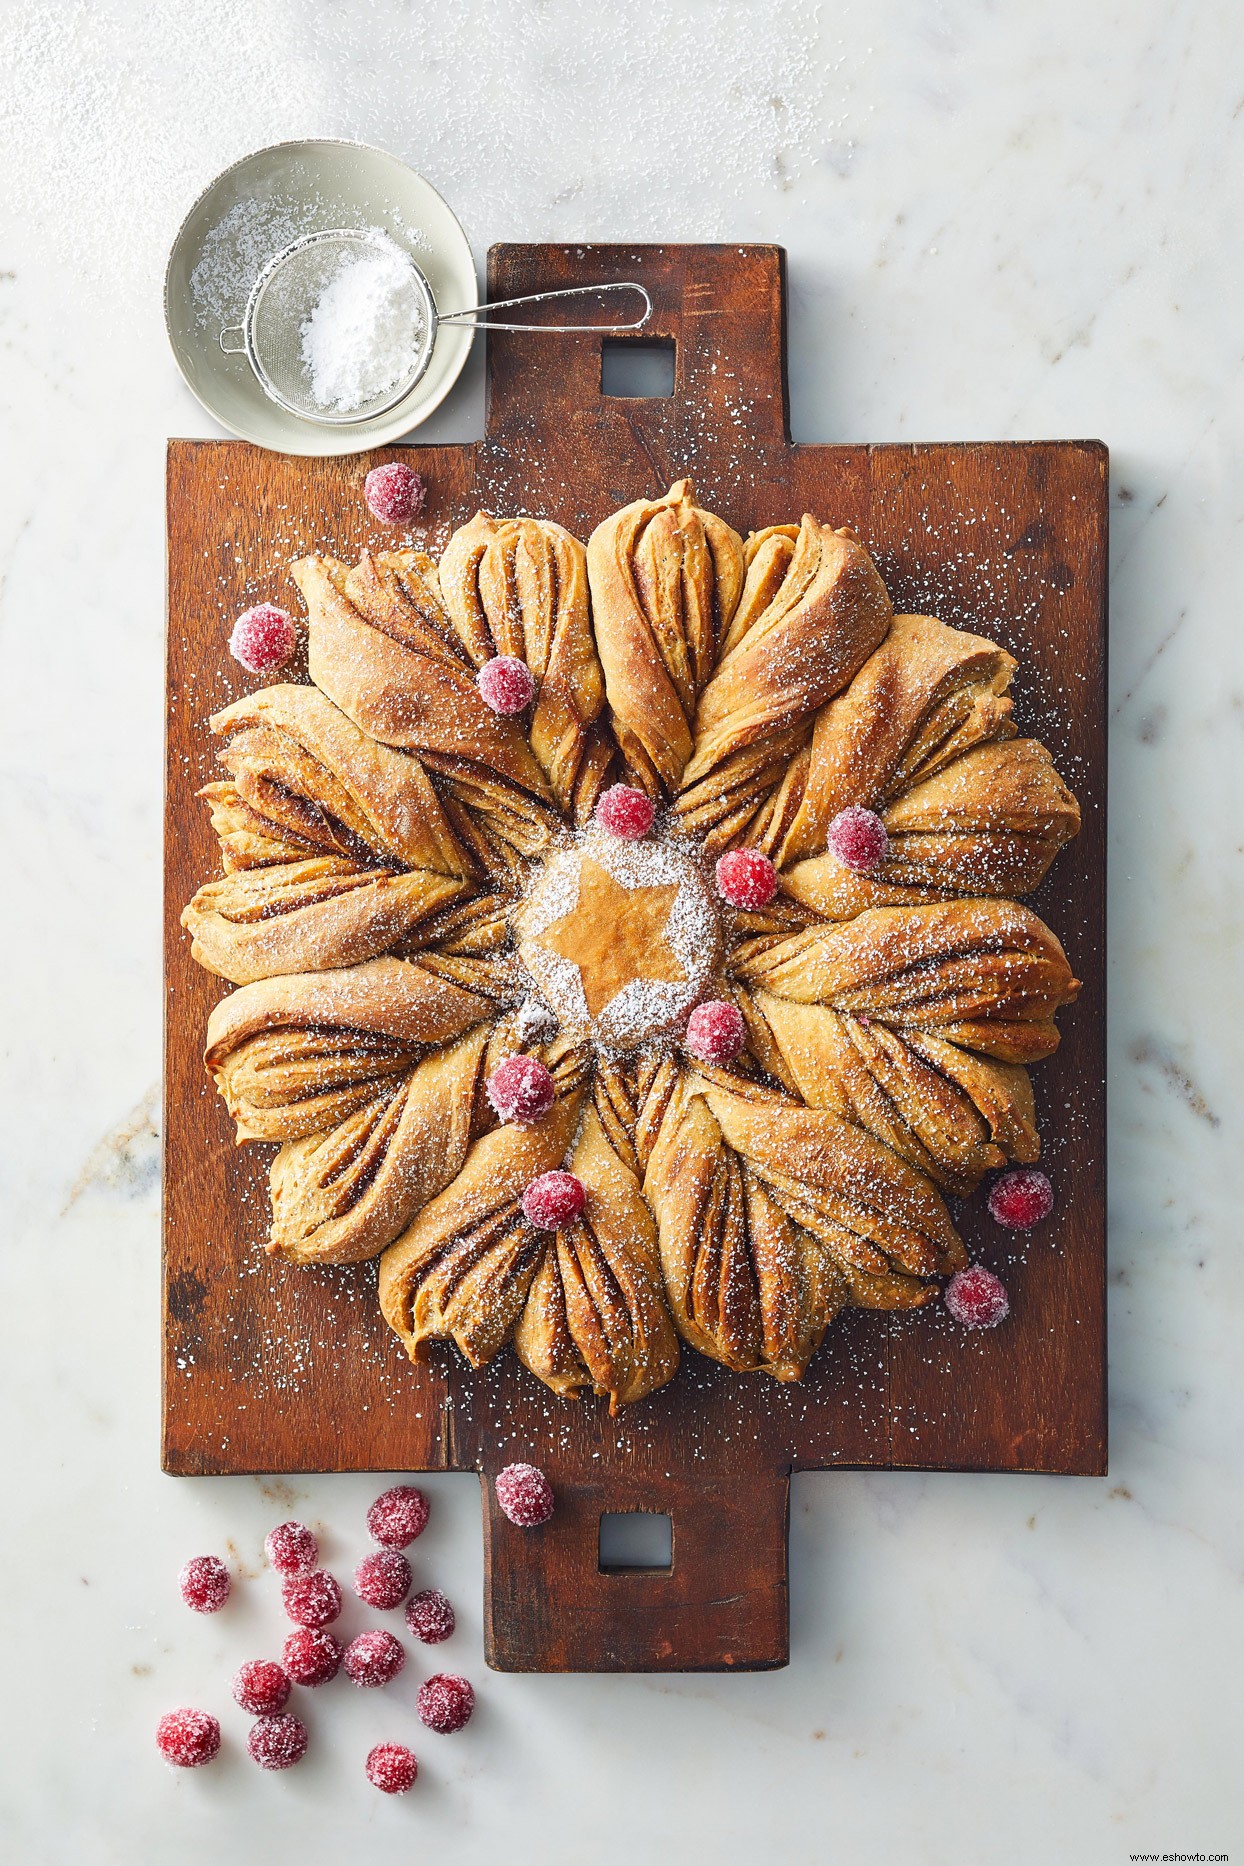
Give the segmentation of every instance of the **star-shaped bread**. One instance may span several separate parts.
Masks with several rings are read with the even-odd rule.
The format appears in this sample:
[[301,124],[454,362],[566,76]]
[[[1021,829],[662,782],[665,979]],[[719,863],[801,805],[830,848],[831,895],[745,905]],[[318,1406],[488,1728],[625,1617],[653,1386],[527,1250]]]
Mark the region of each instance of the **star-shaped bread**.
[[578,966],[590,1016],[596,1018],[621,990],[637,980],[681,983],[687,978],[665,935],[679,887],[677,883],[627,888],[591,857],[584,857],[580,865],[579,896],[575,907],[531,940]]

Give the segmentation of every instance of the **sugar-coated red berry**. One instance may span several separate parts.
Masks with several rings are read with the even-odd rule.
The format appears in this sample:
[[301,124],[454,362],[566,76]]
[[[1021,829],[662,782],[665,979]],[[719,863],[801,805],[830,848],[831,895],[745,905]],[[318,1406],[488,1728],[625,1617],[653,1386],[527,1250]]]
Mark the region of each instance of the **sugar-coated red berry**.
[[982,1265],[975,1264],[956,1273],[947,1285],[944,1298],[947,1309],[956,1320],[969,1328],[991,1328],[1001,1322],[1009,1312],[1009,1302],[1006,1291],[1000,1280]]
[[342,1597],[340,1586],[332,1574],[324,1570],[316,1570],[308,1574],[291,1576],[282,1584],[282,1601],[287,1616],[301,1626],[318,1629],[336,1620],[341,1611]]
[[232,1696],[239,1707],[253,1715],[273,1714],[284,1709],[290,1694],[291,1680],[282,1666],[272,1661],[258,1660],[244,1663],[235,1674],[231,1686]]
[[299,1521],[288,1521],[273,1528],[265,1539],[265,1550],[269,1563],[278,1574],[286,1576],[311,1572],[318,1562],[318,1542],[312,1531]]
[[285,1713],[258,1717],[251,1726],[247,1736],[247,1748],[252,1760],[265,1770],[276,1771],[292,1767],[301,1761],[307,1751],[308,1739],[306,1727],[298,1717]]
[[185,1604],[200,1613],[214,1613],[224,1606],[231,1592],[231,1577],[224,1563],[214,1556],[202,1556],[189,1559],[179,1572],[178,1581],[180,1591]]
[[388,1684],[401,1670],[405,1662],[405,1651],[399,1641],[389,1632],[378,1628],[360,1633],[346,1646],[343,1656],[343,1667],[355,1685],[361,1688],[377,1688]]
[[827,848],[837,861],[854,873],[870,874],[884,859],[889,849],[889,840],[882,818],[871,810],[853,804],[845,808],[832,819],[827,830]]
[[498,655],[485,662],[477,676],[477,685],[485,704],[500,717],[521,714],[531,703],[535,695],[536,683],[525,662],[516,656]]
[[548,1479],[542,1471],[529,1463],[519,1462],[505,1467],[496,1477],[494,1487],[499,1506],[509,1521],[521,1527],[537,1526],[549,1520],[554,1510],[554,1494]]
[[157,1724],[156,1741],[160,1754],[172,1767],[187,1768],[201,1766],[213,1760],[219,1751],[221,1742],[220,1726],[216,1717],[204,1711],[183,1707],[164,1714]]
[[640,840],[650,832],[655,818],[655,804],[641,789],[623,784],[616,784],[605,791],[598,801],[595,810],[596,819],[609,834],[628,840]]
[[282,1648],[282,1663],[292,1682],[305,1687],[315,1687],[332,1680],[340,1668],[343,1649],[340,1640],[325,1630],[298,1628],[287,1637]]
[[230,636],[229,649],[234,658],[248,671],[255,674],[268,673],[286,664],[291,658],[297,646],[297,628],[291,616],[285,611],[270,603],[261,603],[247,609],[237,617]]
[[741,849],[727,852],[718,859],[715,872],[718,891],[730,905],[743,910],[757,910],[767,905],[777,892],[778,880],[776,869],[768,857],[756,850]]
[[528,1185],[522,1196],[522,1209],[529,1223],[537,1229],[558,1230],[570,1225],[582,1214],[586,1204],[586,1191],[581,1181],[573,1174],[559,1169],[541,1174]]
[[422,510],[426,496],[426,486],[421,476],[403,462],[392,462],[369,470],[364,482],[364,498],[372,514],[383,523],[397,525],[410,523]]
[[366,1604],[380,1610],[387,1610],[399,1606],[409,1591],[412,1580],[411,1568],[404,1555],[393,1549],[381,1548],[365,1556],[354,1570],[354,1584],[357,1595]]
[[454,1633],[456,1622],[454,1610],[448,1598],[438,1589],[425,1589],[413,1595],[407,1603],[405,1611],[406,1625],[412,1636],[421,1642],[428,1644],[441,1643]]
[[686,1048],[701,1061],[714,1064],[726,1063],[738,1056],[746,1043],[746,1026],[737,1006],[726,1001],[711,1000],[694,1007],[688,1020],[685,1037]]
[[1015,1169],[1001,1175],[991,1186],[987,1200],[989,1212],[996,1222],[1008,1228],[1027,1229],[1040,1223],[1050,1216],[1054,1206],[1054,1191],[1049,1178],[1041,1171],[1034,1169]]
[[555,1083],[547,1067],[535,1057],[517,1054],[503,1059],[487,1080],[486,1090],[489,1101],[504,1122],[525,1125],[534,1124],[550,1111],[556,1098]]
[[366,1526],[373,1540],[386,1546],[400,1549],[406,1547],[422,1533],[427,1524],[430,1512],[426,1497],[418,1488],[408,1485],[398,1485],[381,1494],[369,1508],[366,1519]]
[[367,1756],[365,1767],[367,1778],[371,1784],[386,1794],[403,1794],[412,1787],[418,1775],[418,1766],[415,1754],[408,1747],[393,1743],[375,1745]]
[[417,1713],[424,1725],[435,1732],[446,1734],[461,1730],[469,1721],[474,1708],[475,1696],[472,1686],[464,1677],[451,1674],[434,1674],[419,1688],[416,1703]]

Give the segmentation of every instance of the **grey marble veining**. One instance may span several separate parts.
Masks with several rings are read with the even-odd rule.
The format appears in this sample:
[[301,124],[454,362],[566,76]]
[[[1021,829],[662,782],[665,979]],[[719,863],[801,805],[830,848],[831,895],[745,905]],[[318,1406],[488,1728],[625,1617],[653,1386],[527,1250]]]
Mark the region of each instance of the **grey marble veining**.
[[[1243,1554],[1239,1487],[1240,941],[1240,334],[1244,16],[1226,0],[1053,0],[1040,10],[923,0],[845,6],[757,3],[406,6],[394,0],[300,9],[287,0],[38,5],[8,0],[0,14],[0,630],[5,712],[0,762],[6,880],[0,1366],[5,1419],[0,1827],[19,1866],[338,1858],[543,1862],[824,1857],[860,1866],[1126,1861],[1129,1853],[1244,1849],[1236,1735]],[[389,1693],[309,1693],[315,1758],[287,1777],[263,1777],[245,1759],[227,1676],[281,1637],[270,1576],[242,1582],[227,1612],[199,1620],[179,1606],[173,1576],[185,1555],[214,1548],[257,1574],[265,1528],[291,1512],[325,1526],[325,1559],[348,1571],[373,1479],[175,1482],[157,1471],[157,1339],[162,473],[165,436],[207,430],[162,344],[159,267],[181,211],[214,170],[250,145],[310,133],[361,134],[408,157],[447,193],[481,254],[492,238],[764,238],[790,251],[792,417],[799,439],[1102,436],[1112,447],[1111,1251],[1112,1465],[1106,1481],[842,1473],[797,1479],[792,1513],[793,1665],[763,1678],[496,1678],[481,1666],[479,1505],[471,1478],[437,1478],[416,1571],[455,1598],[461,1629],[436,1660],[476,1677],[482,1707],[467,1736],[417,1741],[424,1775],[406,1802],[386,1803],[360,1777],[369,1743],[410,1733],[422,1653]],[[154,1718],[180,1701],[220,1711],[228,1750],[213,1769],[174,1777],[153,1756]],[[470,438],[482,421],[478,356],[425,437]]]

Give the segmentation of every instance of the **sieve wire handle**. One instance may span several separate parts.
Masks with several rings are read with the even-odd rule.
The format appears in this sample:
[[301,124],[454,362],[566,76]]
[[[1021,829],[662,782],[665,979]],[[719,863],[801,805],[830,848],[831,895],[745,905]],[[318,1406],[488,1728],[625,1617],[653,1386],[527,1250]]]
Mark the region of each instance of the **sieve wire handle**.
[[451,323],[477,319],[493,310],[558,299],[629,291],[638,293],[643,301],[643,312],[630,322],[603,324],[534,324],[503,322],[473,322],[470,327],[477,329],[558,333],[612,333],[641,329],[647,322],[653,310],[650,295],[644,286],[633,280],[550,290],[476,306],[454,313],[439,314],[438,323]]
[[[219,342],[221,350],[227,355],[237,355],[246,353],[245,326],[223,327],[219,334]],[[241,339],[240,343],[232,344],[225,340],[235,336]]]

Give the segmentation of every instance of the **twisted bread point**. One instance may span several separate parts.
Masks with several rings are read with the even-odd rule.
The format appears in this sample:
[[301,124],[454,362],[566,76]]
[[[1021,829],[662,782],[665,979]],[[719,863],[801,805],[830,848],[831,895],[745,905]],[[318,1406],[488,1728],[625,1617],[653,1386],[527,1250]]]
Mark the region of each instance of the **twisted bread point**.
[[345,858],[323,857],[236,872],[202,887],[183,911],[180,922],[192,933],[192,957],[206,969],[239,985],[288,973],[318,971],[355,964],[385,951],[417,925],[464,892],[466,882],[422,869],[400,874],[386,868],[362,867]]
[[[995,644],[927,617],[902,615],[847,690],[825,707],[817,720],[812,746],[748,833],[784,869],[783,890],[824,914],[845,919],[870,906],[926,901],[954,894],[1023,895],[1037,886],[1058,851],[1080,828],[1079,808],[1041,743],[1015,739],[1008,688],[1016,662]],[[872,876],[855,876],[823,852],[829,823],[851,803],[879,812],[891,841],[888,856]]]
[[678,1343],[661,1290],[661,1270],[655,1226],[636,1177],[615,1152],[595,1111],[589,1107],[569,1166],[588,1191],[584,1217],[546,1244],[513,1336],[515,1348],[522,1362],[559,1396],[574,1396],[584,1388],[608,1396],[611,1415],[655,1390],[671,1379],[678,1365]]
[[242,698],[210,719],[211,730],[226,742],[218,755],[233,781],[208,785],[200,794],[210,800],[227,872],[327,853],[357,862],[369,860],[465,878],[473,868],[450,830],[419,758],[376,743],[314,687],[283,683]]
[[639,500],[612,515],[594,530],[587,547],[587,564],[597,645],[618,745],[636,780],[653,795],[676,792],[692,748],[692,719],[743,586],[743,546],[737,534],[722,520],[696,506],[690,480],[680,480],[658,501]]
[[1053,1012],[1079,991],[1058,941],[1035,915],[1011,902],[978,901],[870,911],[841,926],[813,928],[781,941],[742,947],[735,963],[753,1052],[764,1068],[810,1105],[860,1123],[951,1192],[965,1193],[1009,1157],[1030,1163],[1040,1155],[1032,1090],[1023,1064],[1049,1054],[1058,1044]]
[[657,1216],[666,1293],[679,1333],[693,1348],[739,1371],[763,1371],[781,1380],[800,1380],[834,1315],[850,1299],[847,1282],[820,1244],[791,1220],[763,1183],[728,1144],[695,1076],[681,1073],[663,1105],[645,1173],[644,1190]]
[[817,709],[849,682],[886,634],[892,615],[886,591],[868,553],[849,530],[835,530],[806,514],[800,527],[775,527],[748,537],[746,583],[713,674],[700,696],[694,723],[694,753],[686,767],[677,808],[687,829],[706,837],[710,851],[734,840],[805,742]]
[[292,574],[308,607],[309,669],[315,685],[364,730],[380,742],[424,754],[430,768],[481,767],[540,798],[549,798],[548,786],[519,726],[492,713],[480,696],[471,665],[440,601],[433,561],[422,553],[410,551],[374,557],[365,554],[355,569],[329,557],[307,557],[292,565]]
[[604,706],[604,682],[591,631],[585,547],[567,531],[550,521],[526,518],[497,521],[483,511],[453,534],[440,560],[439,577],[445,608],[473,664],[478,668],[495,655],[515,656],[527,663],[539,688],[530,723],[530,744],[560,807],[578,823],[586,820],[604,783],[614,749],[607,729],[593,730]]

